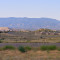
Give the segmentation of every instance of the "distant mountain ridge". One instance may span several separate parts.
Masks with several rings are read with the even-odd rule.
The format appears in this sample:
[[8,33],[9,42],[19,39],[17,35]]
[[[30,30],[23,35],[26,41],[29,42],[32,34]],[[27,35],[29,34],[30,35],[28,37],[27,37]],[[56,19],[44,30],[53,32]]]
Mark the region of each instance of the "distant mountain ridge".
[[56,20],[57,19],[45,18],[16,18],[12,17],[10,18],[0,18],[0,27],[7,27],[12,28],[23,29],[32,30],[36,30],[41,28],[45,28],[50,29],[60,30],[60,21]]

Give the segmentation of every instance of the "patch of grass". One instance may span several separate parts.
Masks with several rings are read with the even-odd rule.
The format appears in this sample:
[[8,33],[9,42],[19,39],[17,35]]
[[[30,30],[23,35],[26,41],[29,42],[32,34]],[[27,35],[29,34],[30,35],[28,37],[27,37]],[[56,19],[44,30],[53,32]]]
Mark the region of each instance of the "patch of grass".
[[52,46],[48,46],[48,50],[56,50],[57,47],[54,45],[50,45]]
[[25,48],[23,46],[19,46],[18,49],[20,51],[24,53],[25,52],[26,52]]
[[58,51],[60,51],[60,48],[57,48]]
[[0,51],[4,50],[2,49],[4,48],[0,47]]
[[1,39],[0,42],[1,43],[2,43]]
[[3,50],[8,50],[6,49],[14,50],[16,48],[14,46],[6,45],[7,46],[3,47]]
[[47,50],[47,53],[51,52],[49,51],[51,50]]
[[26,51],[28,51],[32,49],[32,48],[28,46],[25,47]]
[[48,46],[44,46],[44,45],[39,48],[42,50],[56,50],[57,47],[54,45]]
[[47,50],[48,46],[44,46],[44,45],[40,47],[40,50],[44,50],[42,51]]

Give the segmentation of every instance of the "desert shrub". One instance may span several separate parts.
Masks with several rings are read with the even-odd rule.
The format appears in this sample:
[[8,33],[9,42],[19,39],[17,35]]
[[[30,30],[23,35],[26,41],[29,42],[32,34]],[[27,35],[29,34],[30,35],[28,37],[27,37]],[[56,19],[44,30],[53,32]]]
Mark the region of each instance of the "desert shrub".
[[24,53],[25,52],[26,52],[25,48],[23,46],[19,46],[18,49],[20,51]]
[[56,50],[57,47],[54,45],[50,45],[52,46],[48,46],[48,50]]
[[42,50],[56,50],[57,47],[54,45],[48,46],[44,46],[44,45],[39,48]]
[[6,45],[7,46],[3,47],[3,50],[8,50],[6,49],[14,50],[16,48],[14,46]]
[[28,51],[32,49],[32,48],[28,46],[25,47],[26,51]]
[[47,50],[48,46],[44,46],[44,45],[39,48],[42,50]]

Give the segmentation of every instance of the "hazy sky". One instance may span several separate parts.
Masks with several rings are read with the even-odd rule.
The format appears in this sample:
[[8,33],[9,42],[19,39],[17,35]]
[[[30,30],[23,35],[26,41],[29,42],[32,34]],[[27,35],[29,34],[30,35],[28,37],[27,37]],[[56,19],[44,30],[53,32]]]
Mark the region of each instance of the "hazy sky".
[[46,17],[50,18],[59,19],[60,21],[60,0],[0,0],[0,17],[31,17],[35,18]]

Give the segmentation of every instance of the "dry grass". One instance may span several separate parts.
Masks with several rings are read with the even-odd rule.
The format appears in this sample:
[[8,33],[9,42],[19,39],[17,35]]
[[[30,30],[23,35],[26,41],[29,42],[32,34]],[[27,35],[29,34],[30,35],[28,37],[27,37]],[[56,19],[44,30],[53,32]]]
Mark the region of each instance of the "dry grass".
[[57,50],[46,52],[48,51],[29,51],[25,53],[21,53],[20,51],[16,50],[7,50],[3,51],[0,51],[0,60],[60,60],[60,51],[57,51]]
[[[60,35],[35,35],[34,33],[30,32],[25,32],[27,33],[22,32],[18,32],[16,33],[15,31],[15,35],[13,32],[12,34],[6,33],[0,33],[0,40],[4,43],[14,43],[18,42],[16,43],[27,42],[44,42],[57,43],[55,42],[60,43]],[[42,37],[44,38],[41,38]]]

